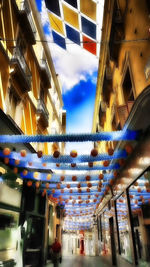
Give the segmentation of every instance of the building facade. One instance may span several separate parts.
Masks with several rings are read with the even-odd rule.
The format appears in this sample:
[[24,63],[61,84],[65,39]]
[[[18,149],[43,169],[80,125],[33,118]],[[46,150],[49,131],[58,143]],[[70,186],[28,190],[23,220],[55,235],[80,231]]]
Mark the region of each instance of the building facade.
[[[28,135],[65,133],[66,125],[66,114],[63,108],[62,91],[58,76],[55,71],[48,43],[45,41],[45,37],[41,23],[41,19],[36,7],[35,1],[21,0],[2,0],[0,3],[0,123],[1,125],[0,134],[26,134]],[[1,219],[0,228],[0,239],[5,240],[0,246],[0,262],[11,264],[12,267],[16,261],[18,267],[38,262],[42,266],[46,260],[48,252],[47,250],[50,243],[48,231],[53,231],[50,227],[50,205],[54,206],[54,203],[48,200],[47,194],[34,187],[29,187],[27,181],[22,182],[17,176],[7,162],[1,159],[0,167],[1,169],[1,175],[5,173],[5,179],[1,178],[0,189],[1,193],[0,202],[0,215]],[[10,144],[9,149],[16,151],[23,149],[27,152],[34,153],[41,151],[45,154],[51,154],[57,149],[64,154],[65,145],[56,143],[50,144],[35,144],[21,145]],[[54,224],[60,225],[60,216]],[[52,240],[58,234],[54,232]],[[61,238],[61,229],[58,237]],[[1,150],[6,146],[1,145]],[[40,239],[36,240],[39,235]],[[16,201],[12,201],[15,197]]]
[[97,211],[99,252],[101,255],[110,257],[112,264],[121,266],[121,261],[126,260],[126,266],[133,264],[149,266],[150,260],[148,255],[150,234],[149,230],[150,228],[150,206],[149,155],[148,151],[149,137],[149,127],[150,123],[149,116],[149,103],[150,90],[149,61],[150,57],[149,34],[150,8],[149,1],[105,0],[101,44],[99,63],[97,88],[94,114],[93,121],[93,132],[125,130],[142,130],[141,139],[130,143],[124,142],[98,142],[94,144],[103,154],[110,148],[116,151],[120,149],[125,149],[127,144],[132,148],[132,152],[126,161],[124,159],[112,161],[120,164],[120,169],[118,173],[111,171],[113,178],[109,184],[108,189],[102,199]]

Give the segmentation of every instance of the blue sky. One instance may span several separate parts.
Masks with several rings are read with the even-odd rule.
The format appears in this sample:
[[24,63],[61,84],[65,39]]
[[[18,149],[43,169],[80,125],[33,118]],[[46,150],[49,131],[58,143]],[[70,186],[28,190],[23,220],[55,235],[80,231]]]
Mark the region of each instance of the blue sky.
[[[67,112],[67,133],[71,133],[76,132],[77,133],[91,132],[94,107],[96,87],[97,76],[98,62],[98,58],[97,58],[88,52],[84,50],[79,46],[73,43],[67,47],[67,51],[61,48],[55,44],[50,42],[50,48],[56,71],[59,75],[61,83],[62,83],[64,108]],[[50,27],[44,0],[36,0],[37,5],[38,9],[41,14],[41,17],[44,31],[48,39],[52,41],[52,37],[50,33]],[[86,151],[93,147],[91,143],[86,146]],[[77,149],[84,150],[81,148],[84,145],[77,144]],[[71,146],[69,145],[67,147],[68,153]],[[75,147],[71,148],[75,150]],[[86,152],[89,153],[89,151]]]

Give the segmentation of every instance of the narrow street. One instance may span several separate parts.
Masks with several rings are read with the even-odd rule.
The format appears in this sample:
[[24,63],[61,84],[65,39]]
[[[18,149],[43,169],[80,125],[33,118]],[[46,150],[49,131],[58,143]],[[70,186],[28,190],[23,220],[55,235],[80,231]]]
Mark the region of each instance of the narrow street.
[[[111,266],[110,265],[106,263],[102,260],[103,259],[97,256],[93,257],[95,256],[87,256],[77,255],[75,256],[64,256],[62,260],[62,263],[59,265],[62,267],[71,267],[69,266],[74,267],[96,267],[100,266],[105,267]],[[50,262],[45,266],[47,267],[51,267],[54,265]]]

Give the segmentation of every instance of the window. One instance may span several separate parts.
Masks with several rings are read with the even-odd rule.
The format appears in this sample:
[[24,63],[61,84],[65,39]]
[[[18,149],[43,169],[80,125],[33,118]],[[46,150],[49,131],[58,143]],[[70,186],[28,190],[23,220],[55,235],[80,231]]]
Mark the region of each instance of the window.
[[125,103],[127,103],[129,101],[134,101],[134,98],[132,86],[131,76],[130,75],[129,68],[128,68],[126,73],[122,87],[123,87],[123,92]]

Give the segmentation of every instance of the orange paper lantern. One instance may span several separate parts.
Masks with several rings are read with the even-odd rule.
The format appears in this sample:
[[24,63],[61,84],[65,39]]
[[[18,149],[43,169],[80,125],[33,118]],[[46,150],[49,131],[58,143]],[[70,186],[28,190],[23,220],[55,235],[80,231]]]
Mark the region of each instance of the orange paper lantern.
[[81,188],[81,184],[80,183],[76,186],[79,188]]
[[93,186],[91,185],[93,184],[89,183],[86,185],[90,188]]
[[62,186],[58,183],[56,187],[58,189],[62,188],[60,187]]
[[98,177],[101,181],[104,177],[104,176],[101,172],[101,175],[100,173]]
[[110,162],[107,160],[106,159],[103,163],[104,168],[105,167],[108,167]]
[[28,173],[28,171],[27,170],[23,170],[23,174],[25,177]]
[[108,155],[112,156],[114,153],[114,149],[110,148],[108,150]]
[[18,168],[14,167],[13,171],[16,175],[18,172]]
[[70,153],[70,156],[74,158],[77,157],[77,151],[76,150],[72,150]]
[[9,163],[9,158],[4,158],[4,163],[7,164]]
[[66,180],[65,179],[65,176],[61,176],[60,179],[62,181]]
[[50,174],[48,174],[46,178],[48,180],[50,180],[52,175]]
[[25,151],[27,150],[22,150],[21,149],[20,154],[22,157],[26,157],[27,152]]
[[39,174],[38,172],[34,172],[33,176],[36,180],[38,178]]
[[28,181],[27,184],[28,187],[31,187],[32,185],[32,181]]
[[15,161],[15,165],[19,165],[20,164],[20,160],[16,159]]
[[53,188],[52,190],[52,194],[54,194],[55,193],[55,189]]
[[39,182],[36,182],[35,185],[36,188],[39,188],[40,184]]
[[69,189],[70,188],[70,184],[67,184],[67,188]]
[[60,167],[60,164],[58,163],[56,163],[56,167]]
[[11,152],[9,148],[4,148],[3,150],[3,154],[6,156],[10,155],[10,151]]

